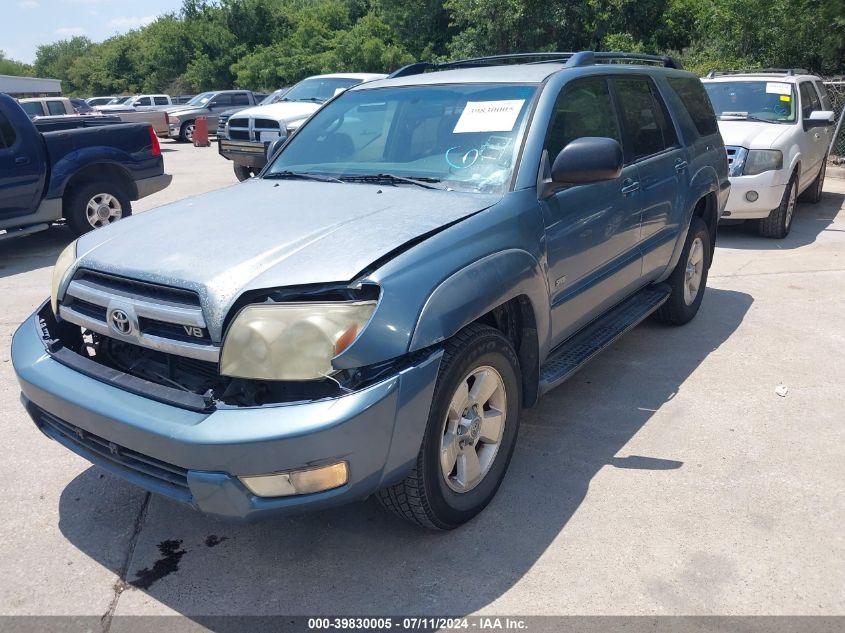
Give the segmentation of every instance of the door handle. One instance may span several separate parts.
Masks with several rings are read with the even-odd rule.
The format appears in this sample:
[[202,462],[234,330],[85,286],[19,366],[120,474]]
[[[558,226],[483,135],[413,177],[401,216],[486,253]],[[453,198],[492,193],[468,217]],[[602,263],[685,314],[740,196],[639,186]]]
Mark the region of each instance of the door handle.
[[629,178],[623,181],[623,186],[621,191],[624,195],[628,195],[633,193],[641,189],[640,183]]
[[674,166],[675,170],[680,173],[681,172],[685,170],[688,166],[688,165],[687,161],[683,160],[677,160]]
[[14,163],[17,165],[24,165],[29,164],[30,160],[29,157],[24,156],[20,156],[15,158]]

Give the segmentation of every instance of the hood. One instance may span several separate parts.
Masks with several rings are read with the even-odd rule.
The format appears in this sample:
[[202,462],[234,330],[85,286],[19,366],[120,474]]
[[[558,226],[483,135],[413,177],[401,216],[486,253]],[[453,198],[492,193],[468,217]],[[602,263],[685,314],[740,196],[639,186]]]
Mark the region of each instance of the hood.
[[770,149],[780,137],[788,132],[794,124],[774,123],[767,123],[743,120],[720,120],[718,124],[725,146],[740,146],[749,149]]
[[288,102],[283,101],[263,106],[250,107],[238,113],[238,116],[244,116],[263,117],[279,121],[293,121],[305,118],[320,108],[322,104],[317,103],[292,101]]
[[224,318],[233,303],[243,291],[310,284],[350,281],[367,266],[411,240],[492,205],[500,196],[423,189],[412,186],[380,186],[365,184],[253,179],[229,188],[191,198],[136,215],[83,236],[78,243],[79,266],[134,279],[194,290],[200,295],[211,336],[219,341]]

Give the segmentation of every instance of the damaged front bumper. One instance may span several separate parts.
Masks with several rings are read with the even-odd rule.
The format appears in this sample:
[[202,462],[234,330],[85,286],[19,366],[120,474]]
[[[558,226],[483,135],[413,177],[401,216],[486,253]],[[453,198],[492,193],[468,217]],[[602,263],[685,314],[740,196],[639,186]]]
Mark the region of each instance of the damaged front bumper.
[[[41,431],[77,454],[143,488],[188,504],[210,515],[240,520],[328,507],[363,498],[405,476],[413,464],[422,441],[442,351],[436,350],[376,384],[343,396],[312,401],[252,407],[212,407],[202,410],[147,397],[136,390],[138,379],[108,368],[100,376],[62,362],[37,311],[19,327],[12,341],[12,359],[27,410]],[[320,466],[343,461],[348,464],[349,480],[341,487],[313,494],[271,498],[254,496],[241,482],[238,475],[255,475]]]

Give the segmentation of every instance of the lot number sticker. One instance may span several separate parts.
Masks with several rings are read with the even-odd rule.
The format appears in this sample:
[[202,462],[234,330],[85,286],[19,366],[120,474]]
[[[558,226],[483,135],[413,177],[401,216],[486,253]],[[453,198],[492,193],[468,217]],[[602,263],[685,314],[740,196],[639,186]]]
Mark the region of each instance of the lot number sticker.
[[784,95],[791,95],[791,88],[790,84],[785,83],[773,82],[766,82],[766,93]]
[[452,133],[495,132],[511,132],[526,100],[500,100],[497,101],[467,102],[465,107]]

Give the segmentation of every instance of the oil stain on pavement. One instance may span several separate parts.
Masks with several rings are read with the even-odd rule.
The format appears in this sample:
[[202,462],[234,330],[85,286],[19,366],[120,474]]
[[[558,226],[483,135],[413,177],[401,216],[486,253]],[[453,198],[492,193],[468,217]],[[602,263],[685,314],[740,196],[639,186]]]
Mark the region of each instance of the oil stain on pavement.
[[136,572],[136,579],[130,582],[133,586],[142,589],[148,589],[157,581],[177,571],[180,560],[187,551],[180,548],[182,544],[182,540],[164,540],[157,546],[162,557],[155,562],[151,568],[145,568]]

